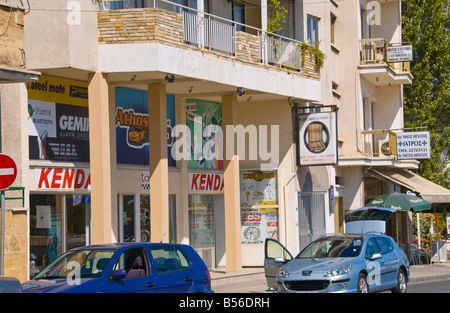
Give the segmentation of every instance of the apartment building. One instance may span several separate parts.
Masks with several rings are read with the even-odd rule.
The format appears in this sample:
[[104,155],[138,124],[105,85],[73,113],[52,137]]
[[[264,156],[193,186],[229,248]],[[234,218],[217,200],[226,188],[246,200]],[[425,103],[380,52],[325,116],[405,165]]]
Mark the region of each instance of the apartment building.
[[[387,62],[385,50],[392,46],[405,46],[401,39],[401,1],[282,0],[281,4],[286,10],[284,21],[276,34],[266,32],[274,11],[270,0],[168,1],[164,0],[124,1],[44,1],[30,0],[25,19],[26,68],[43,73],[38,81],[17,85],[16,102],[20,104],[22,114],[8,118],[19,138],[2,139],[2,146],[15,147],[22,172],[14,184],[24,188],[24,206],[28,218],[27,227],[29,267],[26,275],[30,275],[70,248],[82,245],[128,241],[174,242],[192,245],[210,267],[236,271],[245,266],[262,266],[265,237],[277,238],[292,251],[298,250],[324,233],[342,231],[345,211],[364,206],[365,201],[379,193],[400,190],[423,191],[406,184],[404,169],[418,168],[416,159],[397,159],[395,132],[403,132],[402,85],[413,82],[405,61]],[[408,235],[409,214],[395,222],[395,229]],[[326,57],[321,68],[322,55],[312,48],[317,46]]]

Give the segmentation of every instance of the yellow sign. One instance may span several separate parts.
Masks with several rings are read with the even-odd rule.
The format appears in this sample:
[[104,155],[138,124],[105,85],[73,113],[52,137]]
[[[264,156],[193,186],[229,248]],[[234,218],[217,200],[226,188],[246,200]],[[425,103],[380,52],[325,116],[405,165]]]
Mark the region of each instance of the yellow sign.
[[28,95],[29,99],[50,102],[81,106],[88,107],[88,83],[86,82],[56,77],[42,75],[37,82],[31,82],[27,83]]

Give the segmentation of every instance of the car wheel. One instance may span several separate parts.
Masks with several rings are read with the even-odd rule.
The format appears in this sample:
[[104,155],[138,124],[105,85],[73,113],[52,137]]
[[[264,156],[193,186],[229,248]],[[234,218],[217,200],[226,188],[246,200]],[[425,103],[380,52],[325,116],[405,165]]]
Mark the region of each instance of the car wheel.
[[357,284],[357,292],[360,293],[369,293],[369,286],[368,284],[366,275],[364,273],[360,273],[358,277]]
[[393,293],[406,293],[407,289],[407,277],[403,269],[400,269],[397,278],[397,286],[393,289],[392,290]]

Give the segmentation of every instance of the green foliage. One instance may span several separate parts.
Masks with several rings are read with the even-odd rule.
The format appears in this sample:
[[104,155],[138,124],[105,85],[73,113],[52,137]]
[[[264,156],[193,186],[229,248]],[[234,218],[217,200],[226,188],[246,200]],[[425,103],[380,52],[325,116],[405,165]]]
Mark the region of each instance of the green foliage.
[[286,14],[288,11],[282,6],[281,5],[281,1],[277,0],[269,0],[269,10],[270,14],[268,20],[267,31],[271,33],[276,33],[282,30],[282,28],[280,22],[285,23],[286,23]]
[[[402,3],[403,18],[402,22],[403,32],[403,40],[412,43],[414,52],[414,60],[411,65],[411,73],[414,77],[413,84],[404,86],[404,105],[405,127],[426,127],[431,135],[431,160],[422,160],[419,169],[419,174],[428,179],[447,188],[450,188],[450,68],[450,43],[449,36],[450,24],[448,0],[407,0]],[[421,239],[428,240],[436,240],[436,227],[435,214],[421,214],[420,222],[421,234]],[[438,214],[439,234],[441,241],[446,235],[446,210],[443,214]],[[416,223],[414,213],[414,237],[417,238]],[[429,232],[433,223],[434,235]]]
[[424,177],[447,188],[450,188],[450,70],[450,42],[449,38],[450,22],[448,13],[449,7],[449,0],[410,0],[402,2],[403,20],[403,40],[413,44],[414,54],[414,60],[411,65],[411,73],[414,77],[413,84],[404,86],[404,105],[405,127],[426,127],[431,135],[431,159],[421,161],[419,174]]
[[316,71],[320,70],[324,65],[325,58],[325,54],[320,50],[318,46],[319,45],[318,43],[314,45],[309,45],[305,42],[303,42],[300,47],[301,54],[301,58],[302,66],[304,65],[306,56],[306,51],[309,51],[311,57],[313,57],[315,62],[315,67]]

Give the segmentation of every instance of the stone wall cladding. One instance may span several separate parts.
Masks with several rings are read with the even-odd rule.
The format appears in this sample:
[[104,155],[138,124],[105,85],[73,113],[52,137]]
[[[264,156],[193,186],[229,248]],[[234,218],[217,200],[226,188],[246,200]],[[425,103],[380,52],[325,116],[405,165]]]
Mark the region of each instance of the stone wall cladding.
[[215,55],[220,58],[231,59],[235,62],[240,62],[263,68],[269,67],[274,70],[282,71],[294,75],[316,80],[320,80],[320,73],[315,68],[315,61],[307,55],[302,70],[298,71],[278,66],[267,65],[261,62],[260,41],[260,37],[255,35],[239,31],[236,34],[236,56],[231,56],[205,48],[197,47],[183,43],[183,16],[177,13],[158,8],[145,8],[143,9],[131,9],[99,11],[98,16],[98,25],[99,33],[98,40],[99,44],[108,44],[157,43],[192,50],[199,50],[205,53],[210,53]]

